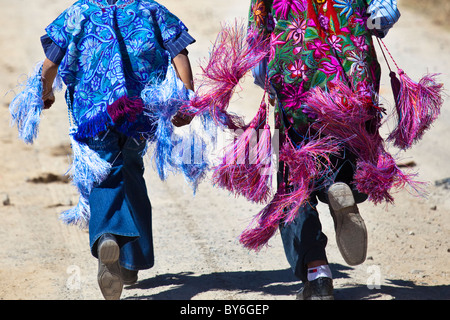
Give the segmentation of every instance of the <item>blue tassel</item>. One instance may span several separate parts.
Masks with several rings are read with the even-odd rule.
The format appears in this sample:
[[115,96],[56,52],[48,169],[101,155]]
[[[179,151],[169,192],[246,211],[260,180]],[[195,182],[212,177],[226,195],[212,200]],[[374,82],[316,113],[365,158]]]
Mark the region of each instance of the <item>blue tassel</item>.
[[192,131],[187,135],[182,137],[176,134],[171,119],[183,105],[192,98],[193,92],[186,89],[183,83],[177,76],[173,67],[170,63],[168,69],[165,79],[158,84],[149,84],[143,91],[141,97],[144,103],[144,113],[158,125],[152,141],[155,145],[154,149],[153,158],[157,171],[161,180],[165,181],[169,173],[182,173],[187,181],[191,186],[195,194],[199,184],[206,175],[209,165],[208,161],[204,159],[203,154],[206,147],[206,143],[199,135]]
[[174,140],[173,126],[168,119],[160,118],[158,122],[157,128],[155,134],[155,145],[153,157],[154,162],[159,176],[162,181],[166,180],[169,173],[175,171],[173,162],[172,158],[172,154],[174,146]]
[[174,167],[183,174],[187,182],[193,190],[195,196],[199,184],[205,177],[210,165],[205,152],[207,145],[204,139],[196,132],[191,129],[190,132],[185,134],[182,139],[179,135],[178,137],[178,141],[173,151]]
[[73,131],[70,135],[73,154],[73,162],[70,170],[73,183],[77,188],[80,194],[79,202],[77,206],[61,214],[61,219],[65,222],[71,224],[76,224],[84,228],[90,217],[89,201],[88,201],[90,193],[94,185],[101,183],[108,175],[111,169],[111,164],[99,156],[96,152],[92,150],[85,144],[75,139]]
[[144,103],[144,114],[152,121],[156,124],[156,130],[150,142],[155,142],[153,158],[157,171],[161,180],[166,180],[169,172],[177,171],[174,165],[174,161],[172,153],[175,143],[178,139],[173,130],[173,126],[171,119],[188,99],[188,91],[181,80],[177,76],[173,66],[169,64],[166,76],[164,80],[158,83],[151,83],[146,86],[141,94],[141,98]]
[[[32,144],[37,137],[39,128],[41,114],[44,106],[42,101],[43,85],[41,79],[43,61],[37,63],[34,70],[24,83],[21,84],[22,91],[17,94],[9,105],[9,109],[12,120],[12,126],[16,125],[19,133],[19,138],[28,144]],[[62,88],[62,79],[58,74],[54,80],[53,91],[60,91]]]
[[[194,194],[195,195],[199,185],[201,181],[205,178],[210,166],[205,156],[206,143],[200,136],[192,133],[190,153],[191,158],[189,162],[185,161],[181,162],[181,169],[188,183],[190,184]],[[185,159],[186,157],[182,155],[181,159]]]
[[43,87],[41,79],[41,75],[43,62],[39,62],[36,66],[34,71],[21,86],[24,89],[18,94],[17,94],[10,104],[9,109],[12,120],[12,126],[16,125],[18,130],[19,136],[25,143],[32,144],[37,136],[40,122],[40,118],[43,107],[42,95]]
[[166,76],[164,80],[158,83],[148,83],[141,93],[141,98],[144,103],[144,113],[153,118],[161,118],[170,119],[188,99],[188,91],[181,80],[177,76],[173,66],[169,64]]
[[78,226],[83,229],[87,228],[89,224],[90,214],[89,200],[85,197],[80,195],[78,204],[74,207],[61,213],[60,218],[65,224],[70,225],[74,225]]

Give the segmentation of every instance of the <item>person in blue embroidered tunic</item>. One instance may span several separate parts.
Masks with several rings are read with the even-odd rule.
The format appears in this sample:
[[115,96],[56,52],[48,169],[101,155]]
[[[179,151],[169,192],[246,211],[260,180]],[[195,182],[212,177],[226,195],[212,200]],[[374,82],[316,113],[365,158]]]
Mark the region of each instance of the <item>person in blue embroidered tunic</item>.
[[[98,283],[105,299],[120,299],[123,284],[136,282],[138,270],[147,269],[153,266],[154,262],[152,237],[151,208],[143,176],[144,168],[142,156],[146,146],[146,140],[141,137],[145,134],[148,138],[154,130],[152,122],[144,114],[140,96],[146,85],[161,82],[164,78],[171,62],[187,89],[193,90],[192,74],[186,47],[196,41],[190,35],[185,25],[165,7],[152,0],[81,0],[74,3],[46,28],[46,34],[41,39],[46,56],[42,69],[43,96],[44,108],[50,108],[55,100],[52,88],[55,77],[59,74],[67,87],[66,98],[76,140],[85,143],[103,159],[110,163],[111,169],[106,179],[93,187],[89,195],[90,216],[89,227],[91,252],[99,261]],[[190,123],[191,119],[177,113],[172,119],[174,126],[182,126]]]

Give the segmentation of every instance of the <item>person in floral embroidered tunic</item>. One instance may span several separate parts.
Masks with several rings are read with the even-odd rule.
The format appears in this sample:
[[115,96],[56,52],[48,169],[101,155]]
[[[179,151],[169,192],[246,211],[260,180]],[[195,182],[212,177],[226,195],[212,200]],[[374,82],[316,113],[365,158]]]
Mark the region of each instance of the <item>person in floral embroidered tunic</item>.
[[[335,84],[343,83],[361,96],[371,107],[372,118],[367,124],[367,130],[376,130],[380,117],[378,98],[380,69],[372,41],[372,34],[383,38],[399,17],[396,1],[344,0],[251,0],[249,16],[249,26],[270,42],[270,53],[265,63],[254,70],[255,82],[263,88],[267,88],[266,78],[270,81],[271,95],[277,99],[275,118],[276,126],[280,134],[280,147],[287,139],[294,145],[300,145],[316,134],[311,127],[312,120],[305,111],[304,98],[312,88],[331,89]],[[281,235],[287,258],[296,276],[304,282],[304,286],[297,295],[297,299],[333,299],[332,277],[325,250],[327,238],[322,232],[317,210],[317,198],[329,205],[335,223],[337,243],[344,258],[350,265],[360,264],[365,260],[367,247],[367,234],[363,219],[359,214],[356,203],[364,201],[367,196],[358,192],[351,183],[353,178],[356,158],[350,151],[346,150],[342,155],[333,158],[333,166],[336,170],[333,181],[327,190],[318,190],[300,210],[294,222],[280,225]],[[279,165],[279,184],[289,185],[289,168],[282,160]]]

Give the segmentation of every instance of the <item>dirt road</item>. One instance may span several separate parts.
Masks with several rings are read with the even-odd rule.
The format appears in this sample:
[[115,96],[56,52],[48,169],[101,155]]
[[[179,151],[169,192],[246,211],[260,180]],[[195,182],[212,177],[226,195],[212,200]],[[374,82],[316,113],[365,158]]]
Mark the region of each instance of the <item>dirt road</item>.
[[[26,145],[18,140],[16,129],[10,127],[8,105],[14,95],[7,92],[15,87],[20,76],[28,73],[43,56],[39,40],[45,26],[73,1],[28,0],[0,1],[3,19],[0,31],[0,96],[0,143],[2,150],[0,157],[0,221],[0,299],[50,299],[55,300],[78,299],[103,299],[96,283],[97,262],[89,253],[88,232],[63,225],[58,219],[59,213],[77,202],[77,195],[74,187],[62,179],[52,179],[49,173],[61,178],[69,167],[68,118],[63,97],[60,93],[52,109],[44,113],[38,138],[34,145]],[[240,246],[236,238],[260,208],[203,182],[194,198],[182,177],[171,177],[165,184],[159,181],[150,165],[145,173],[153,208],[156,263],[154,268],[140,273],[140,282],[124,289],[122,299],[254,299],[258,300],[275,299],[291,300],[301,285],[291,274],[278,234],[270,242],[270,246],[258,253],[250,252]],[[435,127],[409,152],[401,155],[405,162],[414,162],[422,180],[430,182],[428,198],[417,198],[406,192],[396,194],[396,205],[376,206],[366,202],[360,208],[369,230],[368,260],[358,267],[347,266],[337,250],[332,222],[325,206],[320,207],[324,230],[329,238],[328,253],[335,279],[336,299],[346,300],[433,299],[450,299],[449,263],[450,259],[450,183],[436,186],[435,181],[450,177],[450,129],[450,106],[447,100]],[[418,79],[426,72],[442,72],[441,80],[450,88],[449,69],[450,33],[444,32],[425,18],[405,8],[400,22],[391,32],[386,43],[399,64],[412,78]],[[220,27],[220,22],[246,17],[247,3],[241,0],[218,1],[202,0],[185,1],[163,0],[164,4],[184,21],[198,42],[190,48],[190,58],[197,72],[198,61],[205,56]],[[234,111],[251,116],[259,104],[261,93],[249,79],[242,85],[245,89],[234,97],[232,107]],[[388,80],[384,76],[382,91],[386,107],[392,108],[392,101]],[[380,58],[386,75],[386,66]]]

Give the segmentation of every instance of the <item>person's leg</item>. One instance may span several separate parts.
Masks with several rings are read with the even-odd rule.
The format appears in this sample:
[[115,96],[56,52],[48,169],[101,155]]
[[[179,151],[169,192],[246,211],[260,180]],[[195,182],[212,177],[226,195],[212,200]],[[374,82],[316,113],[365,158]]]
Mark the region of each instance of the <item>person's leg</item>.
[[134,223],[139,233],[140,237],[134,241],[127,243],[122,247],[120,261],[122,267],[134,271],[151,268],[154,264],[154,257],[152,231],[152,210],[150,201],[148,195],[145,181],[143,176],[144,172],[144,165],[142,156],[146,146],[146,142],[131,138],[128,138],[124,146],[123,150],[124,168],[123,172],[124,176],[124,184],[125,198],[133,217]]
[[367,195],[359,192],[353,184],[353,178],[356,166],[356,156],[347,150],[344,150],[341,157],[332,157],[331,160],[334,164],[336,171],[333,178],[333,183],[327,188],[318,193],[318,198],[323,202],[328,204],[334,223],[336,234],[336,241],[341,254],[346,262],[350,265],[358,265],[365,261],[367,250],[367,230],[363,219],[359,212],[357,204],[363,202],[367,199]]
[[319,261],[327,262],[326,250],[327,240],[326,235],[322,232],[322,228],[318,213],[316,209],[317,200],[312,199],[301,208],[297,216],[292,223],[280,225],[280,231],[286,256],[295,276],[304,282],[308,281],[307,274],[308,264],[313,264]]
[[126,140],[124,136],[114,131],[106,133],[94,138],[87,139],[86,143],[93,150],[97,152],[100,157],[111,164],[111,170],[107,177],[99,184],[95,185],[91,191],[89,199],[90,211],[89,232],[91,252],[94,257],[98,258],[98,273],[97,278],[100,289],[105,299],[119,299],[123,288],[123,281],[119,264],[120,248],[136,239],[140,235],[125,196],[124,183],[124,162],[122,148]]
[[329,300],[333,299],[333,293],[332,276],[329,267],[325,249],[327,242],[327,238],[322,231],[321,225],[316,207],[317,201],[315,197],[301,208],[297,216],[293,222],[289,224],[281,225],[280,230],[284,248],[288,262],[289,262],[294,273],[304,284],[297,294],[296,298],[300,300]]
[[100,135],[87,141],[88,146],[99,154],[101,158],[107,161],[111,164],[111,170],[107,178],[98,185],[94,186],[90,194],[89,201],[91,214],[89,224],[89,230],[91,251],[94,257],[98,257],[97,248],[99,238],[106,233],[114,235],[120,247],[131,241],[135,240],[139,235],[138,231],[128,204],[125,198],[124,181],[124,163],[122,149],[124,142],[122,135],[113,131],[109,131],[106,135]]

